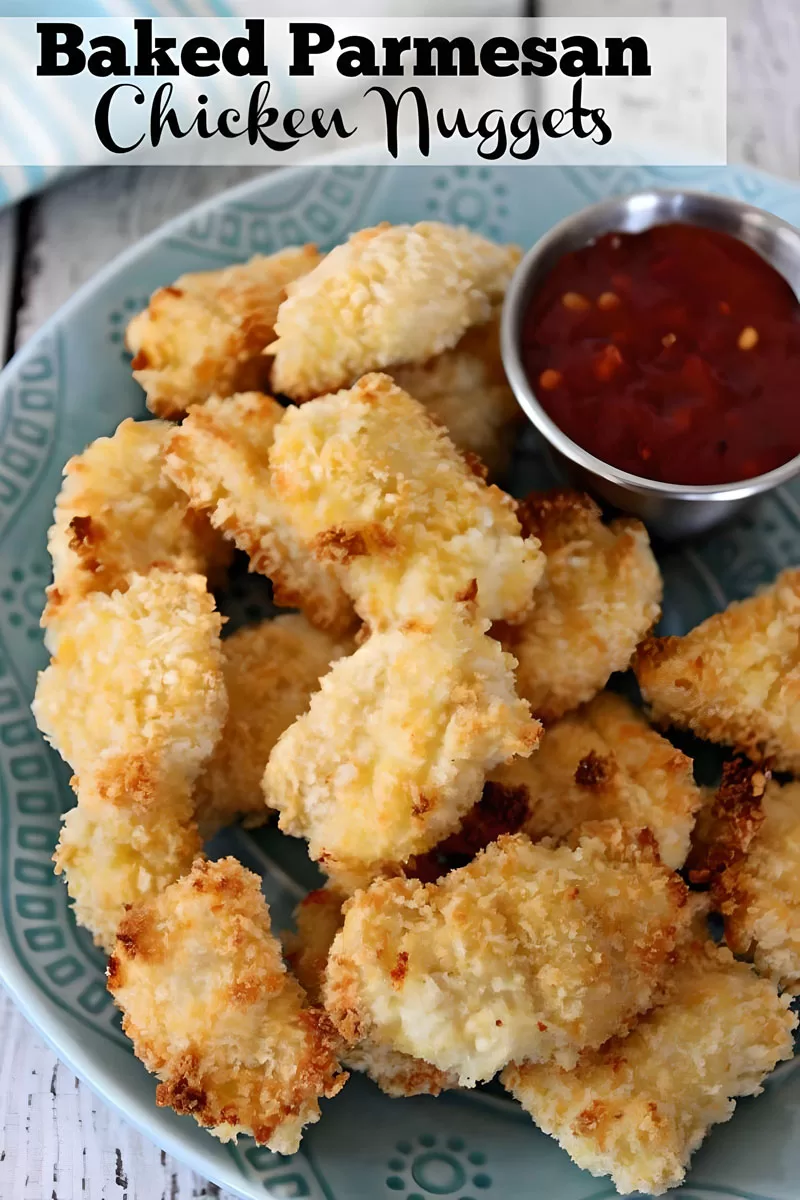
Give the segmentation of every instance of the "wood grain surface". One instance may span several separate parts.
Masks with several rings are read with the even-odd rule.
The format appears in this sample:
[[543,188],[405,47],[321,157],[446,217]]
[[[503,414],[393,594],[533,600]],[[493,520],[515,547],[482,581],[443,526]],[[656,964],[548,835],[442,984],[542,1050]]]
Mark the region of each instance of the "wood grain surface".
[[[0,990],[0,1200],[173,1200],[234,1199],[163,1153],[92,1096],[57,1059]],[[246,168],[118,168],[83,173],[25,204],[20,212],[0,214],[0,351],[19,346],[97,269],[148,231],[198,201],[259,172]],[[800,2],[796,0],[552,0],[538,9],[549,15],[723,15],[729,18],[729,159],[753,164],[782,175],[800,178],[800,86],[797,72],[800,59]]]

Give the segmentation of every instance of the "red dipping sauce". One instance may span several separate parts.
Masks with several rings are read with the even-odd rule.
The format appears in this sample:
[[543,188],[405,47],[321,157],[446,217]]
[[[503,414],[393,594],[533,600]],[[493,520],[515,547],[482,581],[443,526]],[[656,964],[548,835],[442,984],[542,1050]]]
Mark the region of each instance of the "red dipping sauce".
[[637,234],[609,234],[560,259],[530,303],[523,322],[521,358],[538,400],[555,423],[575,442],[608,464],[648,479],[679,484],[710,485],[748,479],[779,467],[800,453],[800,304],[786,281],[753,250],[726,234],[688,225],[669,224]]

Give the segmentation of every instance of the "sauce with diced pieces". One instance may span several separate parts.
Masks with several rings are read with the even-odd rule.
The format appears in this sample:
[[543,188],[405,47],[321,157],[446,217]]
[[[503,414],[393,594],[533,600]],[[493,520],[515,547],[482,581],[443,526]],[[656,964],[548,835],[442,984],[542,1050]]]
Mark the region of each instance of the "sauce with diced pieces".
[[531,300],[523,325],[521,354],[534,393],[548,414],[571,439],[607,463],[651,480],[694,485],[719,484],[752,478],[780,466],[800,453],[800,303],[783,277],[749,247],[724,233],[675,223],[634,234],[608,234],[561,258]]

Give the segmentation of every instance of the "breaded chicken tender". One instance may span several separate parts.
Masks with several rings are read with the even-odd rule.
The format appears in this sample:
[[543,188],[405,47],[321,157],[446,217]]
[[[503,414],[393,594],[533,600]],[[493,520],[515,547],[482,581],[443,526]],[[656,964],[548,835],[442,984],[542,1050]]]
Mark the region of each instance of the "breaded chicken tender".
[[737,758],[723,765],[721,782],[716,790],[704,788],[704,802],[698,814],[692,837],[692,849],[686,864],[690,882],[701,885],[712,883],[730,866],[747,852],[764,819],[764,811],[761,803],[771,772],[762,766],[754,764],[743,758]]
[[544,1132],[554,1136],[576,1163],[596,1176],[610,1175],[619,1193],[640,1192],[655,1196],[681,1184],[691,1157],[712,1125],[731,1119],[737,1097],[759,1094],[763,1080],[780,1060],[792,1057],[792,1032],[798,1020],[770,982],[758,978],[749,966],[735,961],[729,950],[708,940],[697,942],[675,970],[668,1001],[642,1018],[628,1037],[614,1037],[600,1049],[584,1052],[575,1068],[567,1071],[554,1064],[513,1064],[500,1078]]
[[508,464],[515,429],[522,413],[506,378],[500,352],[499,319],[495,318],[487,324],[470,329],[454,348],[420,365],[411,365],[394,369],[390,373],[397,385],[423,404],[429,413],[446,428],[454,444],[461,450],[478,457],[493,476],[501,473]]
[[297,1150],[304,1125],[319,1120],[319,1097],[336,1095],[345,1081],[337,1060],[337,1039],[324,1013],[309,1006],[301,987],[283,965],[278,941],[271,933],[268,907],[260,891],[260,880],[231,857],[212,864],[198,859],[190,873],[149,902],[132,909],[124,918],[108,968],[108,986],[124,1015],[123,1026],[143,1064],[158,1077],[157,1103],[190,1115],[224,1142],[246,1133],[274,1151],[289,1155]]
[[199,822],[208,830],[231,823],[237,815],[245,815],[245,824],[250,827],[266,822],[269,812],[265,804],[261,782],[269,755],[280,734],[304,711],[332,662],[353,649],[349,643],[337,643],[329,635],[312,627],[301,614],[287,614],[238,631],[222,642],[224,678],[229,702],[228,714],[219,742],[195,789]]
[[443,1071],[456,1071],[463,1086],[488,1079],[511,1060],[555,1061],[573,1067],[578,1053],[630,1028],[637,1014],[651,1006],[663,990],[676,941],[689,919],[685,884],[658,861],[647,831],[630,831],[616,821],[584,826],[572,847],[533,843],[523,834],[502,837],[468,865],[431,884],[403,878],[379,879],[347,903],[344,926],[333,942],[326,973],[325,1005],[343,1036],[351,1043],[363,1039],[428,1060]]
[[[327,887],[310,892],[295,910],[297,932],[285,937],[287,962],[314,1004],[321,1003],[325,971],[331,945],[344,920],[342,909],[345,897],[334,889]],[[386,1094],[395,1098],[424,1094],[437,1095],[442,1091],[457,1086],[457,1079],[453,1073],[442,1072],[424,1061],[363,1040],[342,1053],[342,1061],[346,1067],[363,1072]]]
[[48,546],[53,562],[54,583],[47,589],[48,602],[41,623],[46,626],[62,615],[69,605],[91,592],[125,591],[131,573],[146,574],[153,566],[209,575],[212,584],[219,581],[232,549],[211,527],[205,516],[189,509],[185,495],[167,478],[162,469],[164,449],[172,426],[159,420],[137,422],[129,418],[120,424],[112,437],[99,437],[81,454],[70,459],[64,470],[64,483],[55,503],[54,522],[48,534]]
[[285,957],[290,968],[313,1004],[321,1004],[324,978],[330,947],[343,922],[342,908],[347,898],[345,894],[330,885],[310,891],[297,906],[294,912],[296,931],[284,935]]
[[262,353],[275,336],[274,325],[287,285],[314,268],[321,259],[314,246],[287,248],[270,256],[255,256],[251,261],[210,271],[188,274],[154,293],[147,308],[132,319],[126,331],[126,345],[133,354],[132,373],[146,393],[148,408],[159,416],[176,420],[194,405],[204,403],[212,394],[225,395],[268,386],[270,362]]
[[506,647],[519,659],[518,688],[531,703],[534,713],[548,724],[590,699],[605,686],[611,674],[627,668],[637,644],[659,618],[663,583],[643,524],[632,518],[621,518],[606,525],[596,504],[587,495],[569,490],[532,494],[520,504],[519,515],[525,535],[539,538],[547,560],[544,576],[536,591],[532,611],[524,622],[510,629],[498,629]]
[[421,406],[384,375],[368,375],[353,388],[289,410],[277,428],[270,456],[273,488],[292,526],[320,561],[338,564],[360,616],[375,628],[417,620],[428,621],[459,600],[471,601],[479,618],[521,620],[533,605],[533,590],[544,571],[544,558],[535,537],[523,540],[512,499],[474,473],[445,433]]
[[201,849],[201,839],[194,818],[194,804],[189,783],[182,786],[164,780],[152,767],[146,756],[140,757],[134,752],[107,759],[100,770],[72,780],[78,794],[78,804],[66,814],[54,858],[56,874],[64,874],[77,923],[90,931],[96,943],[110,954],[126,907],[150,898],[188,872]]
[[728,609],[707,619],[684,637],[651,638],[639,647],[634,666],[642,692],[657,720],[691,730],[703,739],[735,746],[756,761],[771,760],[775,769],[800,772],[800,568],[784,571],[770,588],[749,599],[731,604]]
[[702,803],[702,793],[694,781],[692,761],[652,728],[641,713],[622,697],[605,691],[588,704],[549,727],[537,754],[528,760],[516,759],[492,773],[492,780],[503,788],[525,787],[528,799],[528,816],[523,828],[535,840],[547,836],[561,838],[584,821],[614,818],[652,830],[663,862],[677,870],[687,858],[695,815]]
[[[466,814],[455,832],[440,842],[427,854],[414,856],[405,866],[403,874],[426,882],[434,882],[449,871],[465,865],[479,853],[504,834],[520,832],[529,816],[529,790],[523,785],[509,785],[488,781],[484,786],[481,798]],[[501,767],[497,773],[506,769]],[[512,760],[509,767],[517,760]]]
[[471,326],[487,322],[503,296],[521,254],[518,247],[497,245],[466,229],[433,222],[423,222],[413,226],[384,224],[353,234],[348,242],[333,249],[313,271],[290,285],[275,322],[276,339],[267,352],[274,356],[273,388],[301,401],[352,384],[364,373],[406,363],[422,363],[453,347]]
[[712,886],[712,901],[724,917],[726,942],[735,953],[752,959],[758,971],[791,993],[800,994],[800,781],[783,785],[769,780],[757,769],[745,768],[738,795],[733,800],[729,781],[727,797],[723,787],[712,806],[712,828],[706,831],[705,860]]
[[429,849],[457,827],[463,815],[479,800],[486,772],[516,754],[529,754],[537,744],[541,729],[514,691],[513,659],[479,628],[453,616],[432,629],[393,630],[372,635],[354,654],[335,663],[322,681],[307,710],[276,742],[264,775],[266,803],[280,812],[279,827],[286,833],[308,839],[310,856],[347,891]]
[[332,566],[316,561],[295,535],[275,497],[268,457],[274,433],[285,412],[274,399],[253,391],[226,398],[213,397],[202,407],[195,409],[169,439],[165,465],[167,474],[188,497],[193,510],[208,515],[213,526],[220,530],[250,557],[250,569],[268,576],[273,584],[275,602],[279,605],[302,608],[314,625],[341,633],[353,626],[356,616]]
[[154,774],[175,785],[192,784],[217,742],[227,710],[219,634],[222,621],[203,577],[153,569],[148,575],[132,575],[125,593],[91,593],[75,606],[68,620],[57,624],[52,662],[39,676],[32,710],[40,730],[81,778],[97,772],[106,760],[135,752]]

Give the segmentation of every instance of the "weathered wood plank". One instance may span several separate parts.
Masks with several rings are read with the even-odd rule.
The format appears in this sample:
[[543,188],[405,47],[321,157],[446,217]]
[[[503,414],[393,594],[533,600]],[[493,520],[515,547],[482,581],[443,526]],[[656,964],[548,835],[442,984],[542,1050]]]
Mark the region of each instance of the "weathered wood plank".
[[6,1200],[230,1200],[235,1199],[165,1154],[94,1097],[46,1047],[0,987],[0,1195]]

